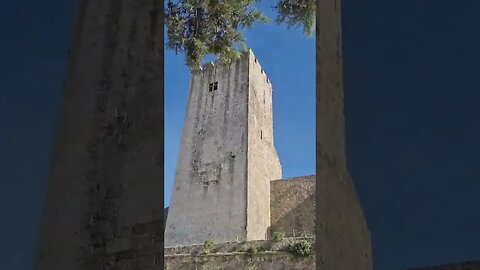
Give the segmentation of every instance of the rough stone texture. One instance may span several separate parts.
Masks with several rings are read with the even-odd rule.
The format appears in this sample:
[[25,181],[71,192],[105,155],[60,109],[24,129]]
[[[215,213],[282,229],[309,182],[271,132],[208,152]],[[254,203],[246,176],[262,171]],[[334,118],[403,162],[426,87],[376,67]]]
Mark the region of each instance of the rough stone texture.
[[108,242],[102,251],[97,254],[95,259],[103,264],[97,264],[98,269],[121,270],[158,270],[163,269],[162,258],[164,254],[162,220],[157,220],[148,223],[140,224],[133,226],[125,226],[117,230],[116,238]]
[[[160,1],[150,0],[99,0],[95,1],[79,0],[78,12],[71,52],[66,89],[52,161],[48,192],[43,221],[40,231],[40,244],[36,269],[107,269],[112,243],[123,238],[120,229],[151,225],[161,230],[163,215],[162,181],[163,173],[163,67],[161,57],[163,53],[163,42],[162,5]],[[162,233],[154,240],[161,244]],[[133,265],[138,259],[132,259]]]
[[285,180],[277,180],[271,182],[271,220],[270,235],[274,232],[284,232],[287,237],[298,236],[302,234],[306,234],[315,235],[315,176],[306,176],[304,177],[298,177]]
[[421,268],[413,268],[409,270],[480,270],[480,261],[471,261],[469,262],[457,263],[438,266],[434,266]]
[[[218,242],[265,239],[270,222],[269,216],[270,196],[269,176],[277,180],[281,175],[280,164],[273,145],[271,106],[271,89],[260,69],[251,50],[231,65],[223,65],[219,63],[205,65],[202,69],[192,71],[190,89],[173,193],[166,225],[165,247],[201,244],[206,240]],[[264,95],[261,99],[263,107],[258,106],[258,99],[260,94]],[[214,83],[218,83],[218,89],[210,89]],[[265,139],[261,136],[260,131],[265,132]]]
[[[231,269],[257,269],[268,270],[266,269],[276,270],[315,269],[315,254],[307,257],[298,257],[291,254],[288,250],[288,242],[294,239],[286,239],[285,241],[277,243],[273,241],[255,241],[243,243],[236,243],[236,242],[217,244],[207,255],[201,255],[204,250],[203,246],[196,246],[173,248],[167,248],[165,251],[165,269],[179,270],[200,269],[210,270]],[[252,254],[249,249],[254,247],[259,251],[255,254]],[[303,239],[311,242],[313,239]]]
[[348,270],[352,269],[361,270],[372,269],[372,263],[370,235],[359,200],[355,191],[353,183],[347,169],[345,150],[345,139],[343,105],[343,89],[341,27],[341,0],[318,0],[317,5],[317,40],[316,44],[317,58],[317,139],[316,160],[317,164],[316,203],[317,209],[316,226],[317,248],[317,265],[326,269]]
[[249,57],[249,78],[248,117],[248,160],[247,169],[248,173],[247,210],[247,240],[266,239],[268,229],[270,226],[270,181],[282,178],[282,174],[280,162],[274,145],[273,132],[273,121],[272,102],[273,92],[272,85],[255,56],[250,50]]
[[[316,178],[315,175],[270,181],[270,219],[271,225],[268,231],[268,238],[272,237],[273,232],[284,232],[286,237],[290,237],[301,236],[302,234],[311,235],[315,235],[315,186]],[[169,208],[165,208],[165,220],[167,217]]]
[[[296,257],[286,252],[261,252],[254,255],[246,254],[243,253],[239,254],[234,253],[230,254],[214,254],[200,257],[176,255],[168,256],[165,257],[165,269],[172,270],[236,270],[240,269],[251,270],[311,270],[315,269],[315,257]],[[324,269],[318,268],[320,270]]]
[[[314,238],[303,238],[298,237],[294,238],[285,238],[284,240],[277,242],[273,240],[261,240],[242,242],[234,242],[214,243],[214,247],[211,249],[210,254],[217,253],[225,253],[244,252],[248,252],[250,248],[255,247],[259,251],[289,251],[289,247],[288,244],[293,241],[305,240],[306,241],[312,243],[312,248],[314,248],[313,244],[315,240]],[[170,255],[192,255],[196,254],[198,255],[204,252],[204,245],[194,245],[192,246],[181,246],[177,247],[165,248],[165,256]]]
[[[246,231],[246,200],[247,124],[245,120],[247,115],[248,81],[248,62],[244,57],[229,68],[221,66],[205,66],[203,70],[196,70],[192,72],[188,102],[174,186],[165,233],[165,246],[188,245],[200,244],[209,239],[219,242],[236,240],[237,234],[241,239],[245,239]],[[210,84],[218,81],[218,89],[210,92]]]

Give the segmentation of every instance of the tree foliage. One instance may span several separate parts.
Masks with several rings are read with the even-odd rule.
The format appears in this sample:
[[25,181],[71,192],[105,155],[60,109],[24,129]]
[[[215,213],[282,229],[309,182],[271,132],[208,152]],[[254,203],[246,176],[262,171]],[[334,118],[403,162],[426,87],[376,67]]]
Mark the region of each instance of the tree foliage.
[[290,27],[303,27],[304,33],[308,36],[312,36],[315,31],[315,18],[316,20],[315,0],[281,0],[276,4],[275,8],[277,12],[277,16],[275,21],[278,23],[286,23]]
[[181,0],[174,2],[170,0],[167,4],[165,19],[168,37],[167,48],[172,49],[176,52],[181,52],[185,53],[186,63],[190,68],[198,67],[205,56],[209,54],[213,54],[218,56],[223,60],[228,62],[239,56],[240,52],[236,49],[240,46],[243,50],[246,48],[244,36],[240,31],[243,28],[250,28],[254,22],[266,22],[267,18],[259,11],[252,7],[253,0]]
[[[173,50],[177,53],[184,53],[186,65],[192,68],[199,67],[205,56],[211,54],[218,56],[223,62],[230,62],[241,55],[240,50],[246,50],[245,38],[241,30],[251,28],[255,22],[266,23],[269,19],[252,5],[260,0],[169,0],[165,12],[165,21],[168,37],[167,48]],[[275,7],[278,15],[275,21],[279,23],[286,23],[290,26],[303,26],[305,34],[312,35],[315,24],[315,0],[280,0]]]

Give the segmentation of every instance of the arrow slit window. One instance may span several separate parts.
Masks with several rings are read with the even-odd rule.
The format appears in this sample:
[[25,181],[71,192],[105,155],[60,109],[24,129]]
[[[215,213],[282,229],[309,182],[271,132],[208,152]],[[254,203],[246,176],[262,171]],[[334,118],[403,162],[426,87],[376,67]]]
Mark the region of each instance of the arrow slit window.
[[210,83],[209,86],[209,92],[212,92],[217,90],[218,88],[218,82],[213,82],[215,83]]

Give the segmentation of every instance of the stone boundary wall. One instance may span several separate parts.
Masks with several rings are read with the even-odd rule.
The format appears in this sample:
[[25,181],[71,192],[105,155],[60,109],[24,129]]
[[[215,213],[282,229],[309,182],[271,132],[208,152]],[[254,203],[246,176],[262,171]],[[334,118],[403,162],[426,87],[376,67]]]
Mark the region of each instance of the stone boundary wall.
[[298,270],[315,269],[315,257],[296,257],[286,252],[280,252],[268,253],[264,252],[253,255],[245,254],[232,254],[228,255],[224,254],[214,254],[200,257],[188,256],[182,256],[166,257],[165,260],[166,265],[164,269],[169,270],[236,270],[243,269],[248,270],[252,269],[273,270]]
[[[271,240],[246,241],[242,242],[237,242],[215,243],[209,254],[215,254],[219,253],[223,254],[230,253],[243,253],[247,252],[251,248],[255,248],[259,251],[273,252],[280,251],[284,252],[288,252],[288,243],[295,241],[304,240],[312,243],[312,249],[314,246],[315,238],[298,238],[286,238],[283,240],[278,242]],[[182,255],[190,255],[201,254],[204,250],[204,245],[191,245],[193,246],[173,247],[169,248],[165,248],[165,256]]]
[[278,231],[284,232],[287,237],[298,236],[304,233],[315,235],[315,185],[316,177],[313,175],[272,181],[270,182],[271,188],[271,226],[269,230],[269,236]]
[[[314,249],[311,256],[303,257],[299,257],[290,253],[288,249],[288,242],[301,239],[288,238],[278,242],[267,240],[240,242],[234,242],[214,244],[214,245],[208,254],[204,254],[204,245],[199,245],[184,247],[166,248],[164,257],[165,269],[186,270],[196,270],[245,269],[267,269],[276,270],[315,269],[315,260]],[[306,239],[302,239],[312,243],[312,249],[315,246],[314,239]],[[257,251],[253,253],[251,248],[255,248]]]

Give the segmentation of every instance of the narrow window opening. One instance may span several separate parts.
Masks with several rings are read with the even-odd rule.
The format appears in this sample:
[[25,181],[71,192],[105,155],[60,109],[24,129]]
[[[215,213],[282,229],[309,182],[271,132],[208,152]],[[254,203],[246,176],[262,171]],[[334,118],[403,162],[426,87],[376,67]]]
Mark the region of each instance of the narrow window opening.
[[218,89],[218,82],[213,82],[215,83],[210,83],[209,86],[209,92],[210,92],[214,91]]
[[262,130],[260,136],[261,134],[261,140],[263,140],[263,132]]

